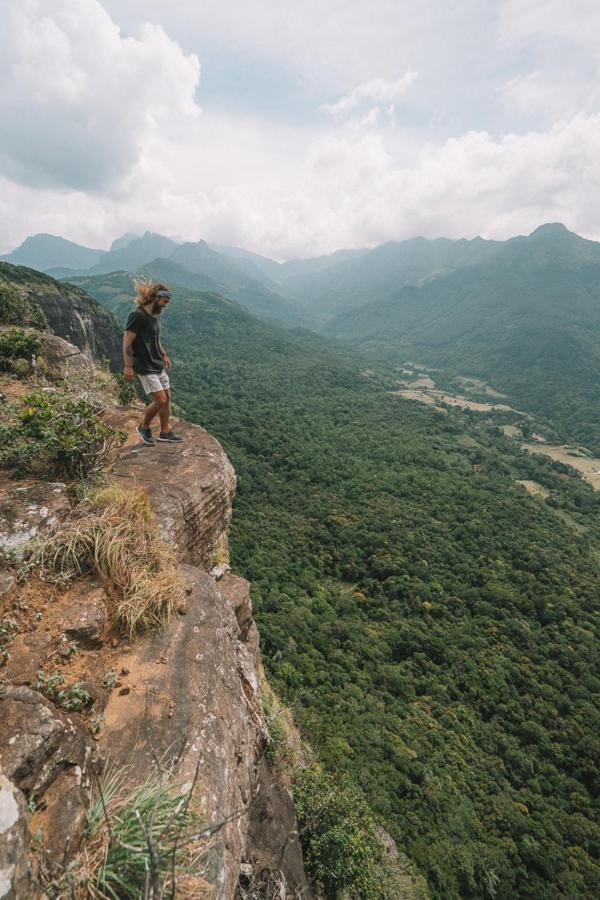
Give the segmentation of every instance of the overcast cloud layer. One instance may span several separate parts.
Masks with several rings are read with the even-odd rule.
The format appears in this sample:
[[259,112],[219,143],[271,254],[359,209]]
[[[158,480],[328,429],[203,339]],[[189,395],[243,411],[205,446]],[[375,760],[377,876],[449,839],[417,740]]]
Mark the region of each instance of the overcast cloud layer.
[[255,0],[251,5],[228,0],[180,0],[173,4],[153,0],[0,0],[0,252],[8,252],[30,233],[45,231],[100,248],[125,231],[155,230],[173,236],[236,244],[282,259],[401,239],[412,235],[503,238],[531,231],[544,221],[561,221],[584,236],[600,239],[600,4],[595,0],[463,0],[303,0]]

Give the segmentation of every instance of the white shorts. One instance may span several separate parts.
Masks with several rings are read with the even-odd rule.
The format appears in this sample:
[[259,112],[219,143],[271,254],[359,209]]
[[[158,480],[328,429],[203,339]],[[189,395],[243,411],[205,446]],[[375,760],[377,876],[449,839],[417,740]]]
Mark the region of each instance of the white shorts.
[[163,369],[163,372],[156,374],[136,374],[146,395],[150,395],[161,390],[168,390],[170,386],[169,375]]

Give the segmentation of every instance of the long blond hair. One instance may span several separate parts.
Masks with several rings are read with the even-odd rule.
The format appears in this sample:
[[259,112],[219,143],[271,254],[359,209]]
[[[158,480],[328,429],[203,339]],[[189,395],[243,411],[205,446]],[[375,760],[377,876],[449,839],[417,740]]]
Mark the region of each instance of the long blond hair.
[[144,278],[142,279],[134,279],[134,285],[136,293],[135,300],[136,306],[145,306],[155,301],[158,290],[169,290],[165,284],[153,282],[152,279]]

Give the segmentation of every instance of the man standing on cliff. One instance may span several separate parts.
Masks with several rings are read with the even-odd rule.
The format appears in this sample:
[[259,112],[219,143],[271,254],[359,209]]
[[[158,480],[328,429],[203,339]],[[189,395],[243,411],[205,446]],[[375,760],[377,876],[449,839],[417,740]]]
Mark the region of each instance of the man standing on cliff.
[[135,302],[137,307],[129,316],[123,338],[124,368],[124,376],[130,382],[137,376],[146,395],[153,399],[147,407],[141,422],[136,429],[139,436],[145,444],[154,445],[151,427],[152,420],[158,415],[160,423],[159,442],[179,443],[184,439],[173,431],[170,426],[170,414],[171,398],[169,377],[166,370],[171,367],[170,361],[160,342],[160,328],[159,317],[170,301],[170,293],[166,285],[146,280],[134,281],[136,292]]

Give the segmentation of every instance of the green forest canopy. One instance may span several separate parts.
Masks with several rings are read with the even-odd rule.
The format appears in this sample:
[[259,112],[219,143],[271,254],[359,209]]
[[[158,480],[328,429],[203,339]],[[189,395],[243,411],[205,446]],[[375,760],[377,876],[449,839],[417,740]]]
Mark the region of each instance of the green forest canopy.
[[[262,324],[220,297],[178,290],[163,323],[164,342],[173,360],[174,395],[183,414],[206,427],[222,441],[239,475],[231,538],[234,567],[252,581],[254,606],[269,675],[330,770],[346,770],[362,788],[373,810],[428,879],[432,897],[579,898],[600,892],[597,802],[600,763],[598,642],[596,632],[600,559],[596,549],[600,526],[600,498],[572,474],[565,480],[551,462],[524,454],[483,417],[439,413],[388,395],[393,380],[383,369],[367,376],[364,360],[309,333],[288,334]],[[85,287],[122,316],[130,306],[130,284],[110,281]],[[551,491],[546,501],[528,496],[515,479],[533,478]]]

